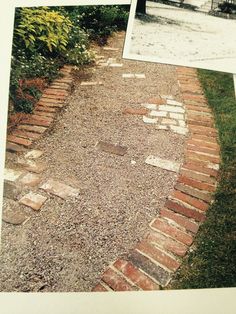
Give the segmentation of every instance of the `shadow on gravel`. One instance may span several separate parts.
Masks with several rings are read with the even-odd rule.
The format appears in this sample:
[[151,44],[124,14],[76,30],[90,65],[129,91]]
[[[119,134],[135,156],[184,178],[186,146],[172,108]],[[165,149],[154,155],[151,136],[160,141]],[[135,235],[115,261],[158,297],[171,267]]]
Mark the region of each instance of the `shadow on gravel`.
[[138,14],[137,13],[136,18],[140,20],[142,24],[151,23],[156,23],[164,25],[167,24],[177,25],[181,25],[181,23],[176,21],[172,19],[165,18],[156,16],[155,15],[145,14]]

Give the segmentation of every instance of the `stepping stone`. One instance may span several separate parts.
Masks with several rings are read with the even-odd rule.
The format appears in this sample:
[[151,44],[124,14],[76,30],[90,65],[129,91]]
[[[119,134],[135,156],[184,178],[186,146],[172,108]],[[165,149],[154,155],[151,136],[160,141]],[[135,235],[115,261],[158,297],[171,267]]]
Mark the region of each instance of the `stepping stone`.
[[38,158],[42,156],[43,154],[43,152],[39,150],[33,150],[29,151],[29,152],[25,154],[25,158],[37,159]]
[[148,109],[152,110],[156,110],[157,109],[157,105],[156,104],[148,103],[146,104],[141,104],[142,106]]
[[146,78],[145,74],[135,74],[135,77],[139,79],[145,79]]
[[4,184],[3,196],[10,199],[17,200],[18,195],[21,193],[21,189],[18,188],[20,187],[17,187],[14,183],[5,181]]
[[79,190],[60,182],[52,179],[50,179],[42,185],[39,187],[49,193],[57,196],[63,199],[66,199],[70,197],[77,197],[79,194]]
[[40,177],[37,175],[31,173],[27,173],[24,177],[22,177],[19,181],[20,184],[25,185],[30,187],[34,187],[41,183],[41,177]]
[[41,195],[30,192],[31,193],[29,193],[21,198],[19,201],[19,203],[20,203],[27,206],[32,208],[32,209],[36,210],[36,211],[40,209],[47,199],[48,198]]
[[17,161],[19,165],[23,167],[27,170],[33,172],[38,173],[38,174],[43,172],[46,168],[46,166],[44,164],[40,163],[36,163],[36,162],[31,160],[27,160],[21,159],[19,158]]
[[123,64],[119,63],[113,63],[109,64],[109,67],[123,67]]
[[161,111],[152,110],[150,113],[150,116],[159,117],[166,117],[167,116],[167,112]]
[[99,149],[105,152],[118,155],[123,156],[125,155],[127,151],[127,147],[122,146],[118,145],[116,145],[109,143],[101,141],[99,141],[96,145]]
[[79,85],[83,86],[92,86],[101,85],[104,83],[100,82],[81,82],[82,83]]
[[176,125],[177,124],[176,120],[173,119],[163,118],[161,122],[163,124],[172,125]]
[[171,112],[176,113],[185,113],[185,110],[182,108],[176,106],[175,108],[175,106],[165,105],[160,105],[159,108],[159,110]]
[[167,104],[169,105],[178,106],[182,107],[184,105],[182,103],[171,99],[167,99]]
[[29,217],[18,211],[18,212],[14,210],[15,211],[9,211],[11,210],[3,212],[2,216],[2,220],[7,223],[15,225],[19,225],[24,223],[25,222],[29,219]]
[[184,114],[176,113],[170,113],[169,115],[171,116],[169,117],[175,119],[180,120],[184,120]]
[[149,155],[145,161],[145,163],[150,165],[164,169],[170,171],[176,172],[178,173],[180,169],[181,164],[177,162],[172,161],[163,159],[155,156]]
[[4,171],[4,180],[12,182],[15,182],[18,178],[19,180],[19,177],[25,173],[25,172],[18,170],[11,169],[5,168]]
[[158,120],[157,118],[149,118],[145,116],[143,116],[143,122],[147,124],[155,124],[159,121]]
[[130,73],[126,73],[128,74],[122,74],[122,78],[135,78],[135,75]]
[[119,48],[107,47],[103,47],[103,50],[108,51],[119,51]]
[[179,134],[183,135],[187,135],[188,131],[188,129],[184,127],[179,126],[175,126],[171,125],[170,127],[173,132]]

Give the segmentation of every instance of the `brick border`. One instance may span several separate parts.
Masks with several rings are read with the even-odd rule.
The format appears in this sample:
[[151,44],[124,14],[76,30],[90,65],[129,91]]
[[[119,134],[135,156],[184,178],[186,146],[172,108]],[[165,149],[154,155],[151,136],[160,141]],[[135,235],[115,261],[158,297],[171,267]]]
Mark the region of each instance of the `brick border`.
[[25,114],[25,116],[16,127],[10,133],[7,137],[6,150],[12,152],[21,152],[32,146],[32,144],[44,134],[52,124],[56,117],[56,115],[61,108],[65,106],[67,98],[71,93],[73,85],[73,78],[71,74],[73,67],[68,65],[64,65],[60,71],[58,72],[64,76],[56,79],[45,89],[40,99],[36,104],[32,114]]
[[189,250],[200,225],[206,218],[206,212],[209,206],[213,201],[213,194],[216,190],[218,173],[220,160],[220,148],[217,139],[218,133],[214,126],[214,119],[211,110],[208,105],[198,78],[196,69],[181,67],[176,67],[176,74],[182,95],[182,99],[186,110],[189,135],[186,141],[185,150],[185,159],[180,171],[180,174],[174,189],[156,218],[150,223],[148,231],[143,240],[138,243],[125,259],[121,258],[110,264],[101,277],[98,284],[91,291],[125,291],[148,290],[157,290],[165,288],[170,282],[174,273],[180,266],[184,257]]

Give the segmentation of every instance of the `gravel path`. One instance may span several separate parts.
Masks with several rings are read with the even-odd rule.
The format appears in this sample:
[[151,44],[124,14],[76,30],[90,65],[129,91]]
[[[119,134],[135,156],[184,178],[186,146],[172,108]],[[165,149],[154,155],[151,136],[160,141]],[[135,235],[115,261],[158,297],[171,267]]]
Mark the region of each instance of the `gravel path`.
[[[0,291],[90,291],[106,267],[119,256],[128,252],[143,236],[147,229],[148,224],[157,214],[173,187],[176,179],[176,174],[145,164],[145,160],[148,155],[154,155],[175,161],[181,162],[183,158],[184,137],[168,131],[160,131],[153,125],[144,124],[141,116],[125,115],[121,112],[127,107],[138,108],[139,104],[159,95],[171,95],[179,101],[179,92],[174,70],[172,66],[121,60],[124,34],[117,34],[111,41],[110,46],[118,47],[119,51],[108,51],[101,49],[100,53],[107,58],[112,57],[116,58],[116,62],[123,63],[123,67],[91,67],[87,70],[90,76],[89,81],[101,81],[104,85],[94,86],[81,86],[79,80],[66,108],[58,117],[52,131],[38,142],[34,148],[45,151],[40,160],[48,165],[42,179],[53,178],[80,189],[79,199],[64,200],[51,196],[40,211],[31,215],[31,219],[24,225],[18,226],[3,223],[0,279]],[[120,156],[100,151],[95,145],[100,140],[128,147],[127,154]],[[137,73],[146,75],[146,79],[122,79],[123,73]],[[11,158],[8,154],[6,165],[11,165]],[[24,208],[29,214],[32,210]]]
[[236,73],[236,38],[231,35],[236,32],[236,20],[229,20],[222,18],[211,16],[204,13],[196,12],[158,3],[147,2],[147,12],[150,16],[148,23],[138,19],[134,21],[131,44],[129,53],[131,54],[158,58],[158,60],[166,63],[170,62],[174,64],[187,65],[212,69],[223,71],[227,71],[231,73]]

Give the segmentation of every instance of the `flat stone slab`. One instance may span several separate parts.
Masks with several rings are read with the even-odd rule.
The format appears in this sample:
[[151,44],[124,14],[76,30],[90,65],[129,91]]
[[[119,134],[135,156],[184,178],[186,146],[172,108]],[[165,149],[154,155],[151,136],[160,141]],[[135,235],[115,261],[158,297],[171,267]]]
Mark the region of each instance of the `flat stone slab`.
[[18,196],[21,192],[21,188],[20,190],[19,187],[16,186],[13,182],[9,182],[5,181],[4,184],[3,196],[10,199],[16,200]]
[[157,104],[147,103],[143,104],[142,105],[142,106],[148,109],[152,110],[156,110],[157,108]]
[[96,147],[105,152],[122,156],[126,154],[127,150],[127,147],[122,146],[109,143],[101,141],[99,141],[96,145]]
[[74,188],[70,186],[55,180],[51,179],[50,179],[42,185],[39,187],[49,193],[57,196],[63,199],[66,199],[72,197],[77,197],[79,194],[79,190]]
[[185,110],[183,108],[175,106],[167,105],[160,105],[159,108],[159,110],[171,112],[176,113],[185,113]]
[[20,176],[24,174],[24,171],[17,170],[6,168],[4,170],[4,180],[12,182],[14,182],[18,179],[19,179]]
[[159,121],[158,120],[157,118],[151,118],[144,116],[143,117],[143,122],[147,124],[155,124]]
[[8,210],[4,212],[3,212],[2,216],[2,220],[7,223],[15,225],[19,225],[24,223],[29,217],[22,213],[18,211],[12,211]]
[[28,173],[20,179],[19,180],[18,182],[23,185],[29,186],[30,187],[34,187],[41,183],[41,177],[35,174],[29,173]]
[[45,202],[47,199],[47,197],[42,196],[42,195],[30,192],[31,193],[29,193],[21,198],[18,202],[29,207],[35,210],[39,210]]
[[107,47],[103,47],[103,50],[108,51],[119,51],[119,48]]
[[180,170],[180,168],[181,164],[176,162],[164,159],[162,159],[158,157],[150,155],[150,157],[149,155],[145,161],[145,163],[150,165],[164,169],[170,171],[177,172],[177,174]]
[[135,74],[135,78],[141,79],[145,79],[146,77],[146,75],[144,74]]
[[25,150],[27,149],[22,146],[17,144],[16,144],[8,142],[6,144],[6,151],[14,153],[23,152],[27,151]]
[[26,169],[26,170],[37,173],[38,174],[43,172],[46,168],[46,166],[44,164],[36,162],[32,160],[27,160],[20,158],[19,157],[17,161],[18,163],[18,164]]
[[135,74],[129,73],[126,73],[122,74],[122,77],[125,78],[132,78],[145,79],[146,78],[145,74]]
[[170,118],[171,118],[179,120],[184,120],[184,114],[178,113],[170,113]]
[[180,102],[176,101],[172,99],[167,99],[167,104],[169,105],[178,106],[182,107],[184,105]]
[[81,82],[81,84],[79,85],[84,86],[90,86],[103,85],[103,83],[99,81],[100,82],[95,81],[97,82]]
[[150,113],[150,116],[157,117],[166,117],[167,116],[167,112],[161,111],[152,110]]
[[43,151],[37,150],[32,150],[30,151],[25,154],[25,158],[36,159],[42,156],[43,155]]
[[188,131],[189,130],[185,127],[177,126],[172,126],[174,125],[170,126],[171,130],[175,133],[177,133],[183,135],[187,135]]

